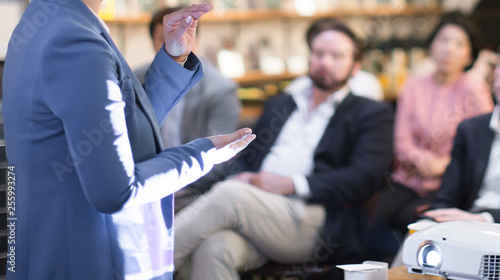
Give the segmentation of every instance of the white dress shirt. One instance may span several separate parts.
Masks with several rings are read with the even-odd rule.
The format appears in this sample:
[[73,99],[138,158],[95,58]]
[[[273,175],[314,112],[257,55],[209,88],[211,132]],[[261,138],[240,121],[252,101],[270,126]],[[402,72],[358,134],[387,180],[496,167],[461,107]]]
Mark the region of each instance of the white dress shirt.
[[94,12],[94,10],[87,6],[90,10],[95,16],[99,21],[100,23],[107,32],[109,35],[110,31],[110,30],[106,23]]
[[267,172],[283,176],[292,177],[296,194],[302,197],[307,197],[310,193],[310,189],[307,181],[306,176],[311,174],[314,167],[314,152],[320,141],[329,122],[335,111],[335,107],[340,104],[349,92],[349,87],[347,86],[330,95],[321,105],[309,111],[312,92],[312,85],[292,94],[292,96],[297,106],[284,125],[275,143],[261,165],[261,171]]
[[[484,177],[479,195],[474,204],[474,209],[500,209],[500,105],[497,105],[494,110],[492,116],[490,123],[490,127],[493,131],[495,135],[492,144],[487,168]],[[482,214],[488,222],[494,222],[493,216],[487,212],[483,212]]]

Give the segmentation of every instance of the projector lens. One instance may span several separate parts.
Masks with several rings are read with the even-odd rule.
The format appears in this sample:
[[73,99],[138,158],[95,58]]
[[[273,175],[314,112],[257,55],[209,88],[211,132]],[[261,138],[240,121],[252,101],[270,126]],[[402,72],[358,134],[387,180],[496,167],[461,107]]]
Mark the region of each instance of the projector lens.
[[437,268],[441,265],[442,261],[442,253],[440,247],[435,243],[431,241],[427,241],[423,243],[422,243],[418,251],[418,262],[420,266],[433,268]]

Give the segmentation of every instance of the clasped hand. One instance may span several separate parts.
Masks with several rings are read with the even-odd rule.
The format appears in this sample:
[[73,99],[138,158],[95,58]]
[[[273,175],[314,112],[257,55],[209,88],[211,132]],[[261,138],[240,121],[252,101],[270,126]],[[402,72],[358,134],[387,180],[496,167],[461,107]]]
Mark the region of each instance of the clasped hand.
[[243,172],[236,175],[232,177],[232,179],[239,180],[250,184],[267,192],[285,195],[291,194],[295,194],[295,189],[293,181],[291,177],[287,177],[267,172],[261,172],[253,173],[255,172]]

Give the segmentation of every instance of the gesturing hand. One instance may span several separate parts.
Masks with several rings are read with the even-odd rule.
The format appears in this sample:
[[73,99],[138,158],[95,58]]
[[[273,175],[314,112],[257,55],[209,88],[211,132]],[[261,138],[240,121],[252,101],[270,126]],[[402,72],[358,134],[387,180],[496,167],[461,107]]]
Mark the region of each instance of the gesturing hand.
[[199,18],[212,9],[212,4],[196,4],[167,15],[163,18],[164,32],[165,50],[172,58],[178,62],[184,61],[192,50],[194,45],[197,23]]
[[242,128],[232,133],[228,134],[213,136],[207,138],[211,140],[217,150],[217,157],[215,160],[216,163],[220,163],[228,160],[234,156],[246,147],[247,147],[250,142],[254,140],[256,136],[252,132],[251,128]]

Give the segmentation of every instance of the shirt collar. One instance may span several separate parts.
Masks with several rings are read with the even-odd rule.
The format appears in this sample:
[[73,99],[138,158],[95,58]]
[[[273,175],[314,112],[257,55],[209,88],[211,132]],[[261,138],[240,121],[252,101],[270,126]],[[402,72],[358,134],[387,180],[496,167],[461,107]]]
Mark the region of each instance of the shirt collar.
[[99,21],[102,26],[106,31],[109,35],[110,31],[110,30],[106,23],[94,12],[95,11],[91,9],[91,8],[87,6],[89,9],[96,17]]
[[[336,109],[349,93],[349,86],[347,85],[342,88],[330,94],[323,104],[327,104],[332,106]],[[312,94],[312,88],[313,88],[312,84],[308,86],[303,88],[299,91],[297,91],[294,95],[292,92],[292,96],[296,102],[297,103],[303,103],[308,104],[311,96]]]
[[497,104],[494,109],[492,115],[492,117],[490,121],[490,128],[497,133],[500,133],[500,105]]
[[349,88],[347,84],[346,86],[345,86],[332,94],[333,104],[335,107],[336,108],[340,105],[349,93]]

